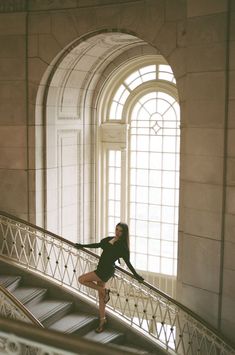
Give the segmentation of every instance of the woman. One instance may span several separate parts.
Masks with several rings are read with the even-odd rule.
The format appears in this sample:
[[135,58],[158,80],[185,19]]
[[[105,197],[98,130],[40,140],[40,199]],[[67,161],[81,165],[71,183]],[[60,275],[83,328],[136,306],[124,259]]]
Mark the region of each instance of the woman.
[[100,243],[86,244],[75,244],[76,248],[80,249],[81,247],[96,248],[101,247],[103,251],[99,260],[96,270],[85,274],[81,275],[78,280],[81,284],[97,290],[99,295],[99,310],[100,320],[98,328],[96,330],[97,333],[101,333],[105,328],[107,321],[105,315],[105,306],[111,297],[109,296],[110,290],[105,287],[105,283],[114,275],[115,267],[115,261],[120,258],[123,258],[128,267],[139,282],[143,282],[144,279],[139,275],[136,272],[134,268],[130,262],[129,239],[129,229],[127,224],[119,222],[116,226],[115,233],[115,237],[107,237],[102,239]]

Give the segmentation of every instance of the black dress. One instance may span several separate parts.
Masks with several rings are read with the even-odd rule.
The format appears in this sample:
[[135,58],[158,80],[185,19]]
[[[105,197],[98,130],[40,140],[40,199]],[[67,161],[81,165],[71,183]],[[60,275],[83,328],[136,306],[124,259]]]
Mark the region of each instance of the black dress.
[[94,271],[99,278],[104,282],[106,282],[114,275],[115,267],[115,261],[119,259],[119,258],[123,258],[128,267],[136,278],[140,280],[143,277],[139,276],[130,262],[130,254],[128,249],[122,241],[118,241],[113,244],[109,243],[114,237],[106,237],[99,242],[101,243],[84,244],[80,244],[81,247],[96,248],[102,248],[103,250],[97,266],[97,269]]

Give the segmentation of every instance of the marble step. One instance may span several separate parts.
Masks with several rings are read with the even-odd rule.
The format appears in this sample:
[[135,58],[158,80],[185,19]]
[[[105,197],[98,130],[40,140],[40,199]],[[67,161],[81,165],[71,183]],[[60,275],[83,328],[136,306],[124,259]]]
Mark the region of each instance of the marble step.
[[20,276],[10,275],[0,275],[0,284],[8,290],[8,291],[13,292],[19,285],[21,281],[21,277]]
[[47,289],[31,287],[20,287],[22,286],[18,287],[12,292],[15,297],[22,303],[25,305],[28,303],[36,303],[42,300],[44,297],[47,291]]
[[111,329],[106,329],[101,333],[96,333],[95,330],[93,330],[87,333],[84,337],[86,339],[96,341],[102,343],[108,343],[123,344],[125,339],[125,335],[124,334]]
[[72,313],[70,313],[66,315],[49,326],[49,329],[51,329],[65,333],[75,334],[79,334],[81,336],[92,330],[96,326],[97,322],[97,317],[87,314],[76,312]]
[[72,306],[72,302],[70,302],[55,300],[46,299],[42,301],[35,304],[36,303],[30,303],[25,305],[28,310],[46,327],[54,323],[58,320],[63,316],[69,312]]

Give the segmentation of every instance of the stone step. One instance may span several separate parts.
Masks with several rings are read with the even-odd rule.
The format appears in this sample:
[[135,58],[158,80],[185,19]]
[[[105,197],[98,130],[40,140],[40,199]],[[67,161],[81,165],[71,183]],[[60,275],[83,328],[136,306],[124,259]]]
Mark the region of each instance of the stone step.
[[92,330],[95,326],[97,322],[97,317],[87,314],[81,313],[75,312],[77,313],[71,313],[66,315],[49,326],[49,328],[58,331],[65,333],[69,333],[78,334],[81,336]]
[[63,316],[69,312],[72,306],[72,302],[61,301],[55,300],[46,299],[46,300],[37,303],[30,304],[32,303],[26,304],[26,308],[46,327],[54,323],[58,320]]
[[21,281],[21,277],[20,276],[10,275],[0,275],[0,284],[8,290],[8,291],[13,292],[19,285]]
[[17,287],[12,293],[19,301],[25,305],[28,303],[32,303],[30,304],[36,303],[42,300],[44,297],[48,289],[29,287]]
[[114,330],[107,329],[100,333],[96,333],[95,330],[93,330],[87,333],[84,337],[86,339],[87,339],[103,343],[110,343],[121,344],[123,343],[125,339],[125,335],[123,333],[117,332]]

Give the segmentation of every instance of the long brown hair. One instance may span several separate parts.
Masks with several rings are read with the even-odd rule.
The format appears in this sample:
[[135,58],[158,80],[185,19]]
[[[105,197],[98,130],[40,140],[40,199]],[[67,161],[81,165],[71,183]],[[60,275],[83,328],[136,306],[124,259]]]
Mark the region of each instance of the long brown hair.
[[127,224],[122,222],[119,222],[116,226],[116,227],[118,226],[122,228],[122,235],[120,239],[120,241],[122,241],[124,243],[128,250],[129,250],[130,245],[129,236],[129,228]]

